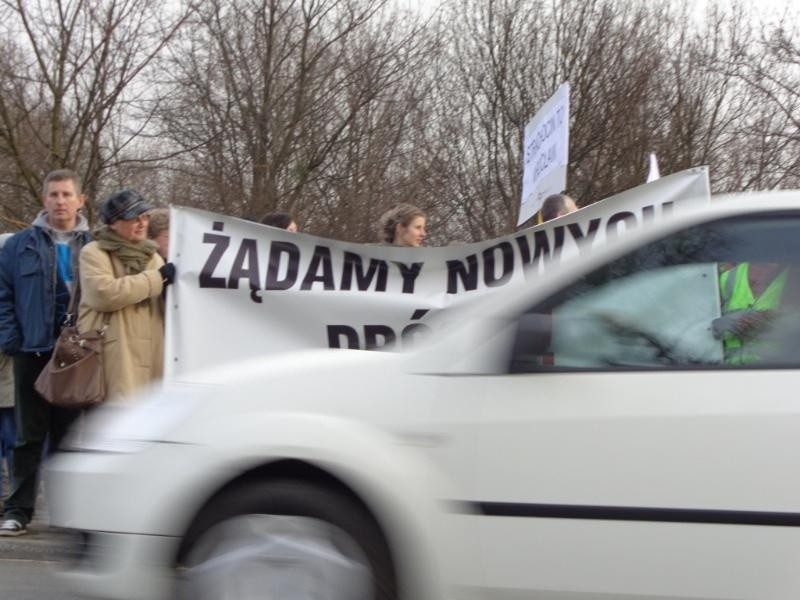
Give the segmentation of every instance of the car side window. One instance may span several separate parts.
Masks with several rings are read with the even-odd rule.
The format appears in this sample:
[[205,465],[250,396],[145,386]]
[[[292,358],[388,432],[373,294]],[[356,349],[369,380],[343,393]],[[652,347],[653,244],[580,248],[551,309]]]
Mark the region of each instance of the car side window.
[[514,373],[565,370],[632,370],[712,368],[798,367],[800,358],[800,280],[800,218],[780,213],[755,217],[726,219],[680,231],[628,254],[588,274],[519,316],[509,370]]

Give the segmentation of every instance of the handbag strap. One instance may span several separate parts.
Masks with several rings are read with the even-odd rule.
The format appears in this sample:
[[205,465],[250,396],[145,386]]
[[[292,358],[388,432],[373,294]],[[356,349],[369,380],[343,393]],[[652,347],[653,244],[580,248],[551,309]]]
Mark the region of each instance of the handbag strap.
[[77,321],[77,316],[81,293],[79,272],[75,278],[75,285],[70,296],[70,300],[67,309],[61,328],[74,326]]
[[[81,295],[80,276],[79,271],[75,280],[75,285],[70,297],[70,299],[63,323],[61,328],[75,326],[77,323],[78,313]],[[104,333],[108,326],[110,319],[111,312],[104,312],[101,332]]]

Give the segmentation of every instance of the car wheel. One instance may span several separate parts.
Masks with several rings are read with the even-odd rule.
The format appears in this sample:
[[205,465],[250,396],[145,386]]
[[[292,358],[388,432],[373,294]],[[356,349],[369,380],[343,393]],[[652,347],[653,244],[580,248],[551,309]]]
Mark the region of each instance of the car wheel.
[[387,545],[374,519],[357,503],[345,495],[324,487],[294,480],[280,480],[254,483],[237,487],[212,500],[204,509],[187,534],[178,575],[179,598],[197,600],[210,599],[221,600],[325,598],[331,600],[393,600],[397,597],[394,573]]

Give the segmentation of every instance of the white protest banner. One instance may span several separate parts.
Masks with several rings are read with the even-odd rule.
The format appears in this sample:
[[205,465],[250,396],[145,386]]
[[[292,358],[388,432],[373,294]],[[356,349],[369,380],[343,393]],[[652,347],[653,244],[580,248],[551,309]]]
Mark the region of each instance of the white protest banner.
[[166,375],[173,377],[254,356],[308,348],[403,349],[428,330],[427,317],[453,304],[522,281],[535,269],[541,270],[568,257],[580,256],[613,236],[686,207],[710,201],[708,175],[706,168],[696,168],[629,190],[553,221],[493,240],[466,245],[420,249],[347,243],[283,230],[195,209],[173,207],[170,219],[170,259],[177,264],[178,277],[168,294],[166,353]]
[[532,217],[540,208],[544,199],[551,194],[560,193],[566,189],[569,129],[569,83],[563,83],[540,109],[525,127],[523,146],[523,177],[520,209],[517,224],[520,225]]

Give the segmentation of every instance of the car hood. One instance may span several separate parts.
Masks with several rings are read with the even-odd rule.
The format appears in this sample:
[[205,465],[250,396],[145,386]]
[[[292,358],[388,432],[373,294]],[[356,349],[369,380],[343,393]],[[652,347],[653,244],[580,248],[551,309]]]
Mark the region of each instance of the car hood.
[[152,387],[124,405],[112,402],[93,413],[84,426],[83,437],[91,442],[73,442],[74,449],[102,449],[105,439],[110,447],[119,445],[120,440],[141,441],[167,441],[179,443],[203,443],[197,433],[207,426],[195,427],[199,423],[212,423],[231,418],[246,423],[248,418],[259,419],[270,413],[274,415],[313,415],[317,418],[352,419],[385,428],[402,427],[403,421],[424,419],[435,392],[425,383],[426,375],[407,372],[405,355],[391,353],[344,350],[312,350],[276,357],[272,355],[228,365],[201,373],[187,375]]

